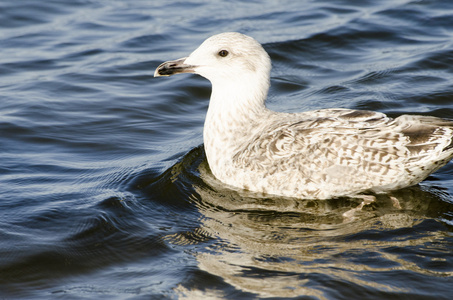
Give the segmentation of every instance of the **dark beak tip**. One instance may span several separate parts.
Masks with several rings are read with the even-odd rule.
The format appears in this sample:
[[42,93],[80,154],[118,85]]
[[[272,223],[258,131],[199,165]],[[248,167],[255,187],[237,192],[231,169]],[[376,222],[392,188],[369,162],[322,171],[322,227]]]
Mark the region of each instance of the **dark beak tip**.
[[173,74],[172,72],[169,72],[169,70],[165,68],[162,68],[158,67],[155,72],[154,75],[154,77],[156,77],[169,76]]
[[156,69],[154,73],[154,77],[170,76],[172,74],[168,74],[168,72],[167,63],[165,62],[161,64],[156,68]]
[[169,76],[180,73],[188,73],[192,72],[192,66],[186,65],[185,66],[184,62],[186,58],[182,58],[174,61],[168,61],[161,64],[156,68],[154,75],[154,77]]

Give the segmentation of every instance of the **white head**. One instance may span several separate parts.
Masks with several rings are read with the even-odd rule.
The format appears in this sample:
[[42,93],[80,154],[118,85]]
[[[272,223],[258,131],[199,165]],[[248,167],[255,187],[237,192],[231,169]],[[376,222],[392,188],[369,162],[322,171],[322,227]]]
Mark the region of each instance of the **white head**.
[[198,74],[208,79],[214,84],[219,81],[226,82],[237,79],[242,80],[249,77],[258,77],[268,83],[271,66],[271,62],[269,56],[260,44],[254,39],[241,33],[233,32],[228,32],[212,36],[206,40],[193,52],[188,57],[173,61],[169,61],[162,64],[156,69],[154,76],[168,76],[179,73],[193,73]]

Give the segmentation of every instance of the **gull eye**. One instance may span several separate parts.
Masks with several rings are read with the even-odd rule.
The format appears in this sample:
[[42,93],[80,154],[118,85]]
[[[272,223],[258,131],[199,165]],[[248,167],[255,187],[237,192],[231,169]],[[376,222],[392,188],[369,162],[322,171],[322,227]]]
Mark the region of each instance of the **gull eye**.
[[222,57],[225,57],[230,53],[226,50],[220,50],[218,54],[218,55]]

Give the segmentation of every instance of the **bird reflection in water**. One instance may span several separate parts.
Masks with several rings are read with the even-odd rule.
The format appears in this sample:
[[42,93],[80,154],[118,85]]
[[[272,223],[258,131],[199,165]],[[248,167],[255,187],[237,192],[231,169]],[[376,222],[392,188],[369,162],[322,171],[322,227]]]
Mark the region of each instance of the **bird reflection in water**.
[[[443,237],[438,228],[430,231],[427,227],[443,226],[436,219],[440,219],[443,212],[452,211],[453,205],[442,199],[448,195],[437,189],[417,186],[394,192],[390,195],[376,195],[377,201],[354,213],[354,219],[345,221],[344,213],[356,207],[363,199],[343,198],[319,201],[297,199],[280,197],[272,198],[241,190],[232,190],[214,178],[205,160],[200,165],[198,170],[203,181],[194,184],[195,193],[190,196],[190,201],[197,206],[201,215],[199,227],[195,230],[166,236],[166,240],[174,244],[182,245],[206,243],[206,247],[195,253],[199,268],[207,273],[222,278],[224,282],[243,292],[252,293],[261,297],[293,297],[304,295],[324,299],[334,297],[328,286],[345,286],[348,290],[357,287],[395,293],[406,294],[412,292],[387,280],[370,280],[374,275],[399,270],[432,275],[433,270],[425,267],[422,258],[420,262],[399,255],[398,249],[405,248],[410,252],[412,247],[442,242]],[[177,289],[182,298],[212,297],[225,299],[225,289],[194,289],[181,284]],[[186,172],[181,164],[173,167],[174,178],[181,172]],[[453,272],[438,272],[437,276],[452,276]],[[399,202],[400,207],[395,207],[394,198]]]

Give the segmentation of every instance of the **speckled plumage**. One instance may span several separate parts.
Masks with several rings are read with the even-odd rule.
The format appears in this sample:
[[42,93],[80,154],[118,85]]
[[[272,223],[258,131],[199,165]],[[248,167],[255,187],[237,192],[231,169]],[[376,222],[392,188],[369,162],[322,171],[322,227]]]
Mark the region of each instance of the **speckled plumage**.
[[204,128],[204,144],[208,162],[213,173],[218,179],[232,186],[258,192],[300,198],[325,199],[340,196],[351,196],[367,191],[384,192],[417,184],[446,163],[453,157],[453,122],[433,117],[404,115],[394,119],[378,112],[343,109],[327,109],[293,114],[270,111],[264,104],[268,92],[271,64],[269,56],[257,41],[247,36],[237,33],[223,33],[209,38],[187,58],[163,63],[156,69],[155,76],[163,76],[189,72],[204,76],[212,82],[213,88]]

